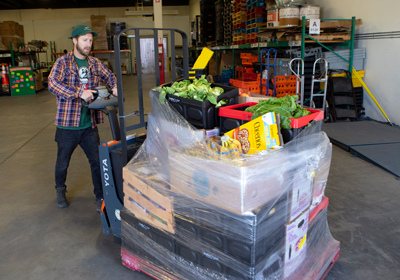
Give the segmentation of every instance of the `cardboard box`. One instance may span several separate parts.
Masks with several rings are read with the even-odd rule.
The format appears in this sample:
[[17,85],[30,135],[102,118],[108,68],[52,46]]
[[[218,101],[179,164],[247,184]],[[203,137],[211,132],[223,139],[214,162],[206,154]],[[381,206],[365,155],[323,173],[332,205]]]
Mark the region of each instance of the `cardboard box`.
[[92,30],[96,32],[99,36],[93,40],[93,49],[96,50],[108,50],[107,30],[108,24],[108,20],[107,16],[103,15],[92,15],[91,18]]
[[44,87],[42,81],[43,81],[42,79],[42,75],[40,73],[34,72],[33,71],[35,82],[35,90],[38,91],[43,89]]
[[273,98],[269,96],[248,92],[252,95],[250,96],[239,96],[239,104],[250,102],[259,102],[261,100],[266,100],[271,98]]
[[206,130],[204,130],[204,137],[207,138],[213,137],[215,136],[219,136],[220,130],[220,128],[216,127],[217,128]]
[[17,35],[2,35],[1,37],[3,45],[5,46],[7,50],[10,50],[10,42],[13,43],[13,49],[14,51],[18,51],[20,45],[24,45],[24,38],[16,36]]
[[166,186],[161,183],[162,181],[154,178],[155,175],[151,173],[150,169],[146,170],[146,168],[142,167],[138,170],[132,171],[127,167],[123,167],[123,177],[124,181],[123,185],[124,197],[124,206],[134,214],[139,219],[153,226],[169,232],[173,234],[175,233],[175,221],[173,215],[173,198],[168,195]]
[[[350,28],[352,24],[352,21],[350,20],[346,21],[321,21],[320,27],[321,29],[326,28],[332,28],[345,27]],[[355,25],[361,25],[362,23],[362,19],[356,19]],[[307,21],[306,24],[306,28],[310,27],[309,26],[309,21]]]
[[[240,215],[244,214],[251,211],[280,196],[286,191],[286,186],[283,179],[285,176],[282,171],[281,167],[271,164],[260,165],[255,163],[244,166],[239,165],[229,162],[212,160],[201,157],[197,157],[187,154],[183,151],[171,149],[168,154],[169,160],[171,190],[176,192]],[[271,162],[278,161],[282,155],[278,153],[271,153]]]
[[[224,69],[226,65],[226,67],[232,67],[233,63],[233,55],[231,54],[222,54],[218,56],[221,57],[220,63],[218,67],[218,75],[222,75],[222,69]],[[241,61],[240,58],[240,54],[238,53],[235,54],[235,60],[237,64],[237,61]]]
[[94,51],[98,50],[96,51],[104,50],[108,50],[108,43],[107,39],[104,39],[94,38],[93,45],[93,49]]
[[1,23],[0,24],[0,31],[1,35],[15,35],[19,37],[24,37],[24,30],[23,26],[16,22],[12,21],[5,21]]
[[307,168],[305,168],[297,171],[294,175],[292,189],[289,200],[290,202],[290,207],[289,222],[294,220],[305,211],[310,207],[313,195],[313,180],[307,176],[306,171],[307,173]]
[[268,7],[268,5],[275,4],[275,0],[265,0],[265,7]]
[[[213,76],[217,74],[216,69],[217,60],[216,59],[214,55],[210,60],[208,64],[208,68],[209,74]],[[218,57],[218,64],[219,66],[221,62],[221,58],[219,55]]]
[[18,49],[20,44],[24,44],[24,31],[23,26],[13,21],[5,21],[1,23],[0,24],[0,34],[2,42],[2,43],[6,48],[6,49],[10,50],[10,42],[13,43],[13,48],[16,52]]
[[284,277],[285,279],[291,275],[303,261],[305,259],[307,251],[307,233],[309,221],[309,208],[290,224],[286,225],[285,244],[285,250],[284,273]]
[[242,149],[244,154],[254,154],[268,149],[272,149],[283,145],[282,136],[280,132],[280,124],[279,117],[276,117],[275,112],[270,112],[246,123],[237,128],[225,133],[227,135],[233,139],[239,140],[242,145]]

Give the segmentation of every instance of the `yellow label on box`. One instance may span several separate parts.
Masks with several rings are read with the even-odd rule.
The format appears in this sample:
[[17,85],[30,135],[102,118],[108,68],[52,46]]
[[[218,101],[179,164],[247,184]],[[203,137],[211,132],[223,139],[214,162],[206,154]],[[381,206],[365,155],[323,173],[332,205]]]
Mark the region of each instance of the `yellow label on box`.
[[260,152],[264,150],[273,148],[281,145],[279,126],[274,112],[270,112],[224,134],[232,138],[239,140],[242,146],[243,154],[252,154]]

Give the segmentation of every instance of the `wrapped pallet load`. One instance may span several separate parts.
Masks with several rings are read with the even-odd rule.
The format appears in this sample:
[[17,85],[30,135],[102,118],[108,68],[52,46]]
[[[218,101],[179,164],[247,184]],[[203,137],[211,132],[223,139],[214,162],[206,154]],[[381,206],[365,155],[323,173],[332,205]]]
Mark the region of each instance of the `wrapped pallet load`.
[[244,154],[231,138],[227,146],[222,138],[204,138],[165,100],[160,101],[158,91],[151,91],[152,113],[149,117],[147,139],[133,159],[124,168],[124,208],[121,213],[122,225],[122,254],[123,264],[135,270],[142,271],[158,279],[312,279],[324,272],[338,253],[340,243],[333,239],[328,229],[326,207],[320,211],[314,211],[323,199],[331,160],[331,145],[325,133],[321,132],[321,122],[315,123],[303,131],[292,141],[253,154]]

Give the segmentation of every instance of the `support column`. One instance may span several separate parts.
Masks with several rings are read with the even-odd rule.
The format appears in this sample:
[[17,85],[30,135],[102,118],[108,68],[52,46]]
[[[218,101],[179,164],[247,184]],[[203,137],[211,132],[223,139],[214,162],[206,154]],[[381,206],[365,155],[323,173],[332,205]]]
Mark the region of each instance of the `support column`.
[[[160,84],[164,84],[165,82],[165,71],[164,67],[165,61],[164,61],[163,40],[163,32],[159,30],[158,35],[158,66],[159,72]],[[154,24],[154,28],[163,28],[162,4],[162,0],[153,0],[153,6]],[[171,47],[175,45],[175,42],[171,42]],[[156,72],[157,74],[157,69]]]

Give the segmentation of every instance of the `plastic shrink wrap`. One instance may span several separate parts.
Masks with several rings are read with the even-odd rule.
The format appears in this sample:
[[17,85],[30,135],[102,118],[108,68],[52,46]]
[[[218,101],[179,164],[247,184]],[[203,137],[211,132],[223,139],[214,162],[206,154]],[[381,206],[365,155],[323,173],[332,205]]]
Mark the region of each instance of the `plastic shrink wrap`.
[[223,154],[216,152],[209,143],[210,139],[203,139],[203,133],[199,133],[168,104],[162,104],[151,90],[152,113],[149,117],[147,139],[134,157],[123,170],[124,182],[124,208],[121,213],[122,223],[122,256],[124,265],[146,273],[158,279],[320,279],[339,253],[339,242],[332,238],[327,222],[327,198],[323,197],[329,171],[332,147],[326,134],[321,131],[321,123],[314,123],[281,149],[265,151],[247,156],[229,153]]

